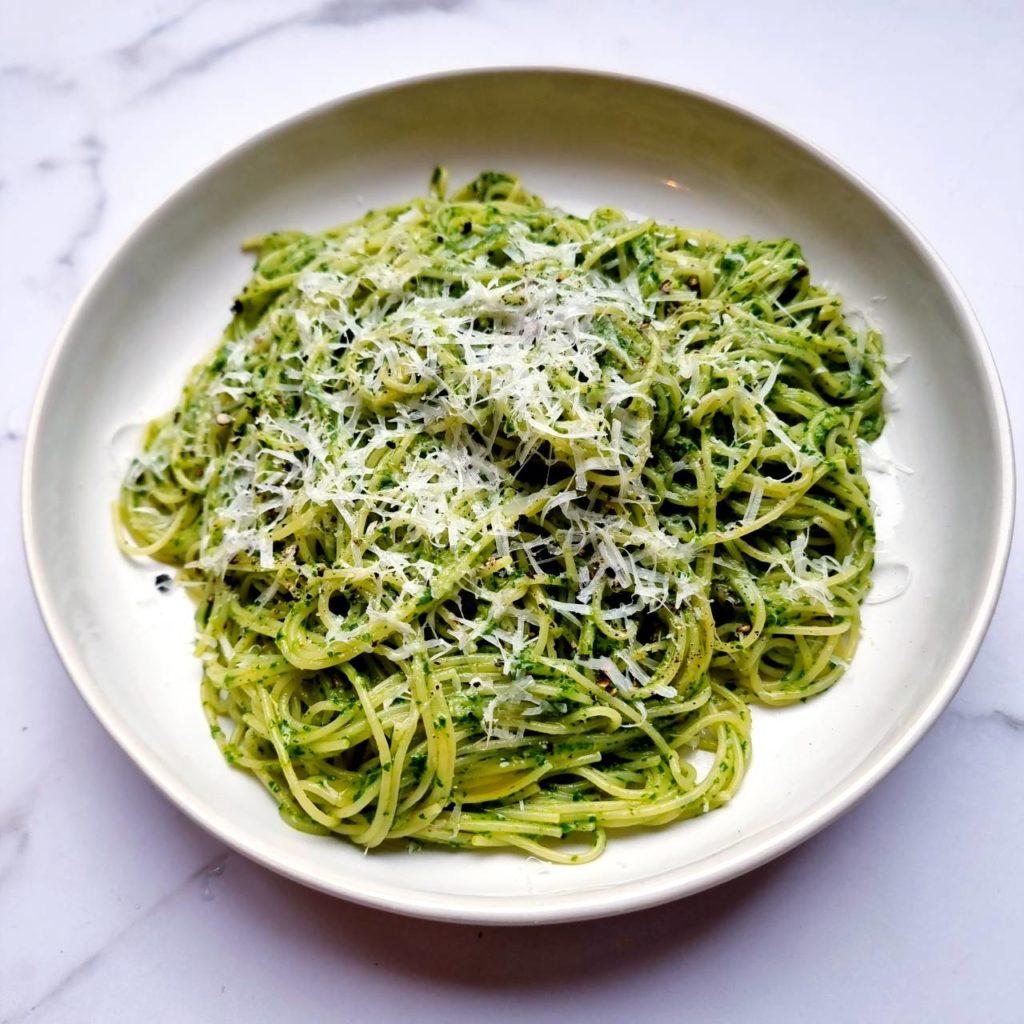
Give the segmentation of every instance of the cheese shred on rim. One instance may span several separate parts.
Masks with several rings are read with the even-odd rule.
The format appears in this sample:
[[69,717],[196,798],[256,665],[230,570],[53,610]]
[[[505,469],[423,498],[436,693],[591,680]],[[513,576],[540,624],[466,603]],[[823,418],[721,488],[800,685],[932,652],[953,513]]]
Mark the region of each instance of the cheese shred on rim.
[[611,208],[580,218],[550,207],[508,175],[488,171],[450,197],[440,168],[428,195],[317,235],[283,231],[248,242],[256,263],[218,348],[192,372],[175,410],[150,424],[116,505],[120,542],[126,553],[170,563],[196,602],[203,705],[225,759],[261,780],[290,826],[374,847],[392,839],[465,848],[510,847],[561,864],[598,857],[611,829],[662,825],[719,808],[736,793],[750,760],[750,704],[787,705],[823,692],[841,677],[859,641],[859,607],[870,584],[875,532],[859,446],[882,431],[883,356],[878,332],[850,324],[835,293],[815,286],[796,242],[740,240],[628,218]]

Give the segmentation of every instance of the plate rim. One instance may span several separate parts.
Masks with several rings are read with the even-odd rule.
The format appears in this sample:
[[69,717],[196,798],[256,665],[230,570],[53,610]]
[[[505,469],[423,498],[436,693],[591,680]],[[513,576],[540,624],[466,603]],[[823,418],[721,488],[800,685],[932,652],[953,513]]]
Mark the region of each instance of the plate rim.
[[[570,65],[501,65],[442,71],[393,80],[337,96],[276,121],[225,150],[176,187],[120,238],[79,291],[48,354],[37,388],[26,436],[21,477],[21,522],[24,553],[36,603],[57,654],[81,698],[114,741],[156,788],[187,816],[233,850],[286,877],[317,890],[362,905],[420,918],[466,924],[531,925],[583,920],[631,912],[689,896],[742,875],[795,848],[850,809],[872,789],[917,745],[957,693],[974,661],[993,616],[1006,573],[1012,537],[1015,501],[1015,469],[1009,411],[992,352],[966,295],[940,256],[908,218],[875,188],[825,150],[775,120],[704,90],[645,77]],[[444,81],[503,75],[595,79],[682,95],[751,122],[779,136],[819,162],[879,208],[907,240],[945,292],[980,369],[996,439],[999,495],[995,515],[996,529],[982,595],[961,638],[956,656],[947,664],[934,691],[884,749],[815,808],[742,853],[722,851],[711,866],[697,870],[678,868],[616,887],[546,895],[535,901],[507,901],[487,895],[434,894],[380,884],[330,885],[284,855],[241,836],[232,820],[189,798],[171,772],[165,770],[108,701],[80,655],[51,595],[35,525],[36,446],[49,404],[53,380],[83,309],[129,246],[171,205],[202,180],[217,173],[225,164],[285,130],[362,100]],[[693,877],[679,879],[682,870]]]

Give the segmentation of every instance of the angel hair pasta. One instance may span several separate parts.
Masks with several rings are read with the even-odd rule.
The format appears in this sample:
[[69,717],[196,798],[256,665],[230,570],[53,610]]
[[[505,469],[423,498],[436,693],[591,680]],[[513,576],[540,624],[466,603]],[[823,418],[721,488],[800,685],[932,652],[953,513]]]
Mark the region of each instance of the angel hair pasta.
[[439,169],[429,194],[320,234],[281,231],[249,242],[256,263],[218,348],[192,371],[176,409],[150,424],[116,508],[125,552],[171,564],[196,601],[203,703],[214,736],[228,762],[260,779],[291,826],[372,847],[396,839],[464,848],[512,847],[555,862],[583,862],[599,855],[613,829],[662,825],[717,809],[736,793],[750,760],[750,704],[787,705],[824,691],[840,678],[854,651],[873,558],[872,512],[857,443],[880,434],[883,366],[879,334],[850,326],[837,296],[815,285],[796,242],[740,240],[628,218],[611,208],[581,218],[547,206],[511,176],[487,172],[449,197]]

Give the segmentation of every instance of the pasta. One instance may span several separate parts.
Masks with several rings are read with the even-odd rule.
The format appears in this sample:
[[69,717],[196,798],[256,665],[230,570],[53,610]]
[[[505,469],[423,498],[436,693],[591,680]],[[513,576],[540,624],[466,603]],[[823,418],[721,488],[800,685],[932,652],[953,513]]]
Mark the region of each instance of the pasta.
[[248,242],[256,263],[218,348],[192,372],[175,410],[150,424],[117,501],[118,535],[125,552],[170,564],[196,601],[203,706],[225,759],[262,781],[290,826],[375,847],[391,839],[464,848],[510,847],[561,864],[598,857],[612,829],[659,826],[721,807],[737,792],[750,760],[750,704],[787,705],[823,692],[841,677],[854,652],[873,559],[872,511],[858,447],[883,429],[880,335],[851,326],[836,295],[815,285],[796,242],[732,240],[599,209],[584,219],[547,206],[513,177],[489,171],[452,195],[439,168],[429,194],[318,235],[284,231]]

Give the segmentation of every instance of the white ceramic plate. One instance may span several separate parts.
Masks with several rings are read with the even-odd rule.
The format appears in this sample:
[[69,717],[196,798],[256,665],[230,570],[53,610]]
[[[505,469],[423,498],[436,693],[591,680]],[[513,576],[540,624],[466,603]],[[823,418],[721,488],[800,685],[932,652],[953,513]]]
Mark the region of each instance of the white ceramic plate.
[[[325,891],[393,911],[457,921],[520,923],[573,919],[622,912],[689,894],[739,874],[789,849],[847,809],[908,752],[953,696],[981,641],[1000,587],[1011,530],[1012,468],[1008,422],[994,367],[977,324],[952,278],[914,230],[876,194],[820,152],[760,119],[701,95],[634,80],[576,72],[513,70],[452,75],[410,82],[335,102],[272,129],[225,157],[176,193],[136,231],[77,302],[48,365],[28,439],[24,485],[24,526],[29,565],[44,617],[63,660],[89,706],[141,769],[188,814],[232,846],[279,872]],[[184,594],[158,595],[152,568],[129,564],[113,546],[109,508],[142,423],[173,405],[187,370],[217,339],[250,263],[237,247],[244,237],[277,228],[321,229],[372,207],[424,193],[433,164],[446,163],[456,183],[487,167],[515,171],[540,195],[580,213],[608,203],[677,224],[766,237],[789,235],[803,243],[814,274],[839,288],[852,307],[875,312],[891,355],[909,355],[883,441],[912,474],[876,475],[883,549],[876,597],[897,594],[909,569],[910,585],[898,598],[865,609],[863,645],[842,684],[806,705],[777,712],[754,710],[752,769],[737,799],[724,810],[656,832],[613,837],[605,856],[586,866],[550,867],[510,853],[378,852],[367,856],[348,844],[289,830],[257,782],[223,764],[201,714],[190,605]]]

